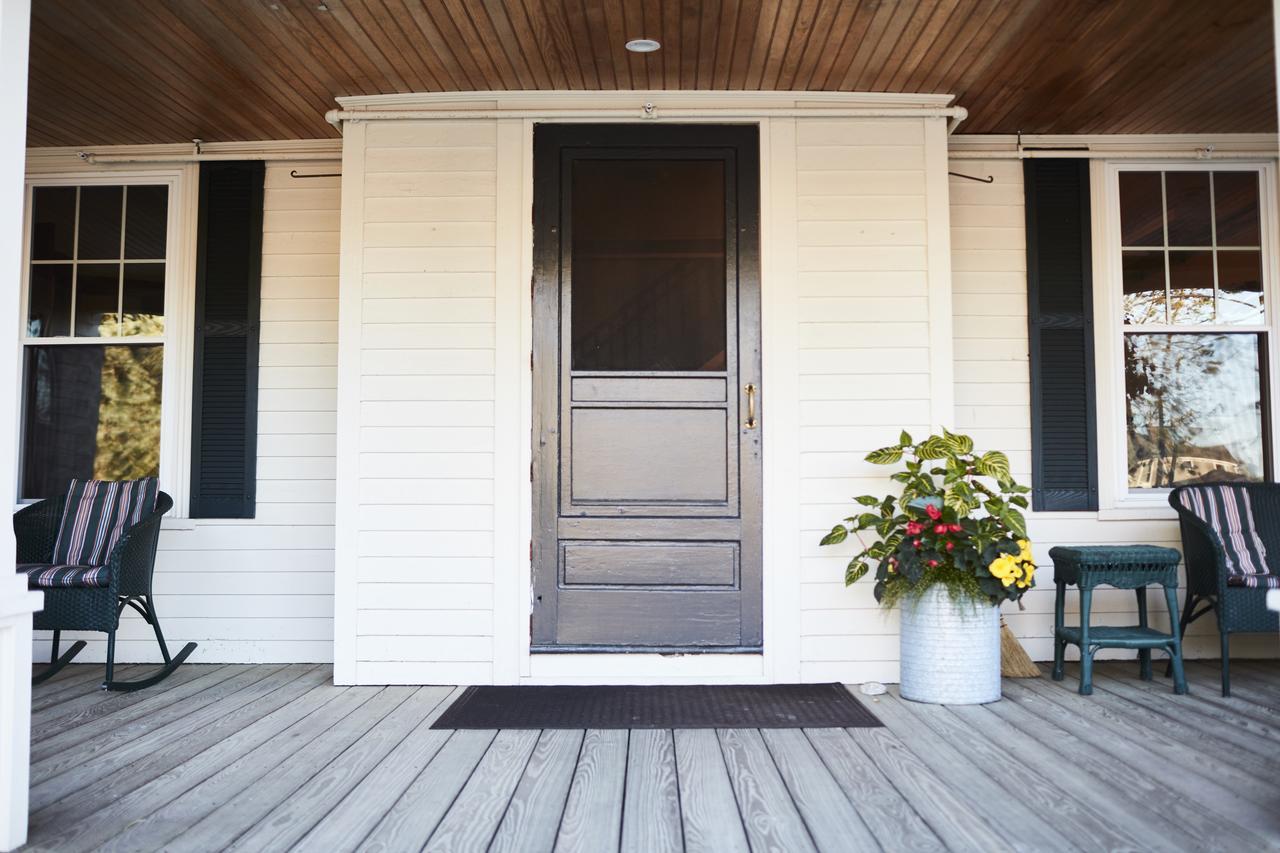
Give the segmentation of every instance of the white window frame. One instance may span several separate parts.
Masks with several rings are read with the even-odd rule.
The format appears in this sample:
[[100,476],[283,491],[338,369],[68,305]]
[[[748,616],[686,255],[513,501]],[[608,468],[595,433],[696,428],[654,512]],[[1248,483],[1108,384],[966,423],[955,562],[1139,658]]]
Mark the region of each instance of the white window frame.
[[[16,364],[21,367],[27,345],[83,345],[90,342],[84,338],[43,338],[27,336],[33,193],[35,187],[66,186],[165,185],[168,189],[164,310],[165,330],[163,337],[95,338],[93,343],[162,343],[164,347],[161,410],[160,487],[174,499],[173,518],[187,518],[189,513],[189,497],[193,349],[197,174],[194,165],[162,168],[140,168],[28,174],[25,182],[24,201],[23,256],[20,298],[19,327],[16,331]],[[20,397],[14,410],[19,438],[16,449],[15,470],[21,471],[23,448],[22,424],[25,400]],[[14,505],[21,505],[20,478],[15,478]]]
[[[1231,325],[1232,332],[1261,332],[1267,336],[1266,359],[1268,414],[1267,451],[1272,463],[1272,477],[1280,473],[1280,433],[1277,372],[1280,343],[1280,271],[1277,267],[1276,164],[1271,159],[1220,161],[1195,161],[1129,160],[1095,161],[1091,164],[1091,196],[1103,202],[1092,206],[1093,274],[1093,309],[1095,328],[1095,366],[1097,401],[1099,516],[1104,519],[1172,518],[1174,513],[1167,503],[1168,489],[1130,490],[1128,483],[1128,444],[1124,370],[1124,342],[1121,233],[1118,174],[1123,171],[1247,171],[1259,173],[1264,310],[1263,325]],[[1153,331],[1197,331],[1195,326],[1143,325]]]

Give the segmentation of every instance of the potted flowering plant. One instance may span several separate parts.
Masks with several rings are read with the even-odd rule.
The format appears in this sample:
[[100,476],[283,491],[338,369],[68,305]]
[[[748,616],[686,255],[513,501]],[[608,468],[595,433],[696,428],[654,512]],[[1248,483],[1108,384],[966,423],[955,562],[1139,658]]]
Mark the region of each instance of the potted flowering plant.
[[854,536],[862,547],[849,561],[844,580],[851,585],[875,568],[874,598],[886,608],[901,606],[901,696],[912,700],[952,704],[990,702],[1000,698],[1000,604],[1017,600],[1034,585],[1035,568],[1022,512],[1028,505],[1027,490],[1011,478],[1007,456],[995,450],[976,454],[972,438],[944,430],[917,443],[904,431],[898,444],[873,451],[865,459],[879,465],[903,465],[889,477],[901,486],[900,494],[856,497],[863,510],[833,527],[820,544],[834,545]]

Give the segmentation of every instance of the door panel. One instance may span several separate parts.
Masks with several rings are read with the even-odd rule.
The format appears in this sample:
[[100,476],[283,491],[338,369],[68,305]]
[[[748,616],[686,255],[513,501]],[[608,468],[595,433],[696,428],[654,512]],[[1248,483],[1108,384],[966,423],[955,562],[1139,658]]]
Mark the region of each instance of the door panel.
[[590,503],[622,504],[707,502],[724,505],[728,498],[726,447],[727,427],[724,409],[614,409],[574,407],[571,414],[572,453],[568,466],[571,478],[570,495],[575,508]]
[[745,388],[759,385],[758,141],[755,126],[538,125],[535,129],[534,252],[535,513],[533,638],[535,651],[617,649],[757,650],[761,643],[760,556],[760,425],[747,417]]
[[701,545],[674,542],[652,542],[621,544],[614,541],[563,545],[563,582],[564,586],[585,585],[733,586],[736,581],[738,547],[736,543],[720,543]]

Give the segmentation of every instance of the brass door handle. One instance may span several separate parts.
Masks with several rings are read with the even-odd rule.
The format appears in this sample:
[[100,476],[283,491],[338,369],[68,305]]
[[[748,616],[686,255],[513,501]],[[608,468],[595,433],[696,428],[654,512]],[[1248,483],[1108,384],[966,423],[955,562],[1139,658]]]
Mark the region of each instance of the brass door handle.
[[757,389],[755,385],[749,383],[744,388],[747,398],[747,417],[744,425],[746,429],[753,429],[757,427],[755,396]]

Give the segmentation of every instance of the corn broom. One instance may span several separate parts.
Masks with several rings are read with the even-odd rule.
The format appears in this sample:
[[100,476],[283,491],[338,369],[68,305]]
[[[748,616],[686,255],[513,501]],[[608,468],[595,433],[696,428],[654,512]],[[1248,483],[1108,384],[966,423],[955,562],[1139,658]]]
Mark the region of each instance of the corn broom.
[[1003,677],[1018,678],[1033,678],[1042,676],[1039,668],[1031,659],[1002,617],[1000,634],[1001,642],[1001,673]]

